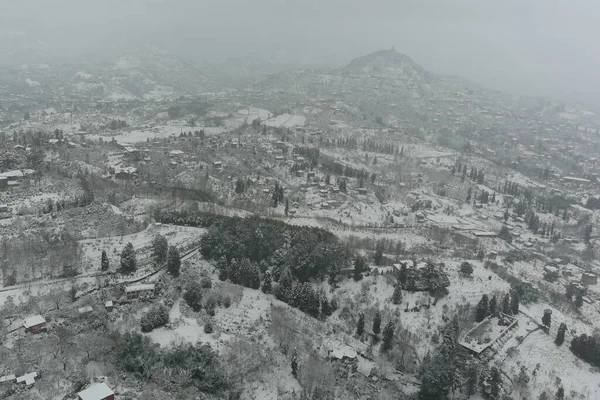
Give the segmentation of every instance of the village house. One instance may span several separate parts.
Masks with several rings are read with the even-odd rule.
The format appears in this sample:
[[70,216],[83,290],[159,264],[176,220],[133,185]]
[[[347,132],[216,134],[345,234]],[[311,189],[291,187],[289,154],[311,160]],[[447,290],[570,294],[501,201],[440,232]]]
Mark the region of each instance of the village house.
[[367,189],[365,188],[358,188],[358,193],[362,195],[366,195],[367,193]]
[[213,163],[213,167],[217,169],[221,169],[223,166],[222,162],[220,161],[214,161]]
[[597,277],[595,274],[589,273],[583,273],[581,279],[581,283],[584,285],[596,285],[597,283]]
[[105,309],[108,311],[112,311],[114,307],[113,301],[111,300],[110,300],[105,303]]
[[8,382],[12,382],[16,381],[16,375],[12,374],[8,375],[7,375],[0,377],[0,384]]
[[38,376],[38,373],[34,371],[35,372],[32,372],[16,378],[16,382],[19,383],[23,383],[28,386],[34,384],[35,382],[35,378],[39,377]]
[[382,267],[376,266],[370,266],[369,268],[372,274],[375,275],[386,275],[394,273],[395,267],[391,266],[386,266]]
[[0,177],[0,190],[4,190],[8,188],[8,178],[6,177]]
[[172,158],[182,159],[185,158],[185,153],[181,150],[170,150],[168,153],[169,157]]
[[125,167],[121,168],[115,168],[115,178],[121,180],[132,180],[137,172],[137,169],[133,167]]
[[23,326],[25,328],[25,332],[36,334],[43,331],[47,330],[46,322],[45,318],[40,315],[36,315],[25,319]]
[[125,287],[125,294],[128,299],[136,299],[142,295],[147,294],[153,294],[155,289],[155,284],[141,284],[139,285],[133,285]]
[[78,308],[78,313],[81,315],[87,314],[93,311],[93,308],[90,306],[84,306],[86,307],[82,307]]
[[0,213],[4,213],[9,212],[9,208],[7,204],[0,204]]
[[104,383],[97,383],[78,393],[78,400],[114,400],[115,396],[114,392]]

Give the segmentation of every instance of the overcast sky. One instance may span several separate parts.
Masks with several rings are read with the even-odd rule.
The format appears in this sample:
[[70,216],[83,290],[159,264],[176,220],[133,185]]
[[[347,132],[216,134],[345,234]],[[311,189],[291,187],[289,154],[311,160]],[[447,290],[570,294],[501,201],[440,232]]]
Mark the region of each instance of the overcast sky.
[[[343,65],[355,57],[393,46],[434,72],[459,75],[489,86],[510,92],[557,96],[574,92],[600,94],[600,1],[594,0],[135,0],[0,0],[0,34],[5,35],[0,47],[12,43],[16,33],[24,33],[28,40],[42,41],[47,51],[59,56],[126,51],[148,43],[159,43],[165,48],[198,60],[244,55],[277,56],[282,60],[325,62],[333,66]],[[6,41],[7,32],[12,39]]]

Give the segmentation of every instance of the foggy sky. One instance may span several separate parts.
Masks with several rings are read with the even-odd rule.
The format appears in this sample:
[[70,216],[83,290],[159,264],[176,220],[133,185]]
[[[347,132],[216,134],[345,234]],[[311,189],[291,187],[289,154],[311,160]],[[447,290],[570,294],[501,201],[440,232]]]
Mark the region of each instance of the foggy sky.
[[[201,61],[240,56],[277,57],[277,60],[343,65],[355,57],[392,46],[434,72],[461,76],[510,93],[563,96],[575,92],[600,94],[600,1],[594,0],[264,0],[0,0],[0,45],[8,35],[23,34],[50,54],[59,57],[78,57],[89,52],[101,55],[122,53],[149,43],[157,44],[170,51]],[[6,64],[5,54],[0,46],[0,61]]]

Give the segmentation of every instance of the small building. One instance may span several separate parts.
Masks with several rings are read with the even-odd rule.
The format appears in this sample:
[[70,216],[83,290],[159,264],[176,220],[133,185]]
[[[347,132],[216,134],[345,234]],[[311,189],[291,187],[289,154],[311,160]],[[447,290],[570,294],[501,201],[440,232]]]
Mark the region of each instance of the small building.
[[386,275],[394,273],[395,267],[391,266],[386,266],[382,267],[376,266],[370,266],[369,268],[372,274],[375,275]]
[[114,400],[115,396],[114,392],[104,383],[97,383],[92,385],[86,389],[78,393],[78,400]]
[[497,257],[498,253],[495,251],[491,251],[488,256],[489,259],[495,260]]
[[16,378],[16,383],[23,383],[28,386],[34,384],[35,382],[35,378],[39,377],[38,376],[38,373],[34,371],[35,372],[32,372]]
[[490,231],[475,231],[474,230],[473,235],[479,238],[494,238],[498,235],[494,232]]
[[110,300],[105,303],[105,309],[108,311],[112,311],[114,307],[113,301],[111,300]]
[[275,159],[277,161],[284,161],[284,157],[282,156],[276,156]]
[[296,176],[298,177],[302,177],[304,176],[304,172],[303,170],[300,170],[296,171]]
[[0,177],[0,190],[4,190],[8,188],[8,178],[6,177]]
[[358,193],[362,195],[366,195],[367,193],[367,189],[365,188],[358,188]]
[[9,212],[9,208],[7,204],[0,204],[0,213],[2,213]]
[[597,279],[598,277],[594,274],[585,272],[584,274],[583,272],[581,279],[581,283],[584,285],[596,285],[597,283]]
[[559,271],[558,268],[557,268],[549,264],[544,266],[544,271],[547,273],[554,274],[558,274]]
[[185,158],[185,153],[181,150],[170,150],[168,153],[169,157],[174,158],[181,159]]
[[89,313],[93,311],[93,308],[90,306],[84,306],[86,307],[82,307],[78,308],[78,312],[80,315],[84,315]]
[[155,284],[142,284],[138,285],[133,285],[125,287],[125,292],[128,299],[135,299],[145,294],[153,294],[155,288]]
[[217,169],[221,169],[223,166],[222,162],[220,161],[214,161],[213,163],[213,167]]
[[115,177],[116,179],[125,180],[132,180],[137,172],[137,169],[133,167],[126,167],[124,168],[116,168],[115,171]]
[[16,375],[12,374],[8,375],[7,375],[0,377],[0,384],[9,382],[13,382],[16,381]]
[[35,334],[46,330],[47,329],[46,325],[47,323],[44,317],[40,315],[36,315],[25,319],[23,326],[26,332],[29,332]]

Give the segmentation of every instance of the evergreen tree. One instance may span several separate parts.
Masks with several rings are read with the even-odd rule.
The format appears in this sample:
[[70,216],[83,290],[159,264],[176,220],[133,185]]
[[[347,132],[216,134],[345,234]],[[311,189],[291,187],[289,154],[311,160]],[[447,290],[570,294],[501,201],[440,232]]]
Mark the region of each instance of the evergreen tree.
[[101,271],[107,271],[109,268],[109,262],[106,251],[104,250],[103,249],[101,256]]
[[359,315],[359,319],[358,319],[356,332],[357,336],[361,337],[364,331],[365,320],[365,316],[363,312],[360,312]]
[[400,270],[398,274],[398,281],[400,284],[401,285],[405,285],[406,283],[407,278],[408,274],[407,267],[406,263],[402,263],[401,266]]
[[121,254],[120,264],[121,268],[120,269],[121,273],[126,274],[133,274],[136,270],[137,264],[135,251],[133,247],[132,243],[128,243],[123,250]]
[[479,322],[483,321],[487,315],[488,311],[488,301],[489,303],[488,296],[484,294],[478,304],[476,308],[476,321]]
[[491,299],[489,303],[489,313],[490,315],[494,315],[496,313],[497,303],[497,299],[495,295],[491,298]]
[[260,270],[257,263],[252,263],[249,271],[249,275],[246,280],[247,284],[247,287],[249,287],[256,290],[260,288],[261,281],[260,278]]
[[494,399],[498,399],[499,397],[501,381],[501,374],[497,367],[492,367],[491,372],[491,380],[490,384],[491,388],[491,395],[492,395]]
[[377,245],[376,250],[374,254],[374,259],[375,265],[377,265],[379,266],[383,264],[383,244],[382,242],[378,242]]
[[560,386],[556,393],[556,400],[563,400],[565,395],[564,387]]
[[372,329],[373,329],[373,333],[377,335],[380,333],[381,325],[381,315],[379,311],[377,311],[374,317]]
[[565,337],[565,333],[567,329],[567,327],[565,323],[563,323],[565,322],[561,323],[558,329],[557,334],[555,341],[555,344],[559,346],[563,344]]
[[180,272],[181,262],[179,251],[176,246],[170,246],[168,251],[167,260],[167,270],[171,275],[175,277],[179,276]]
[[294,350],[294,352],[291,359],[291,365],[292,375],[296,378],[298,374],[298,361],[296,352]]
[[397,305],[401,304],[402,300],[402,288],[400,283],[397,283],[395,286],[392,298],[392,303],[396,305]]
[[509,213],[508,209],[505,209],[503,217],[503,218],[506,223],[509,217]]
[[469,203],[471,199],[472,189],[469,187],[467,192],[466,201],[468,203]]
[[167,240],[163,236],[159,234],[154,237],[153,242],[153,255],[157,264],[162,266],[167,260],[167,253],[169,248]]
[[502,312],[505,314],[510,315],[511,313],[511,309],[510,304],[511,306],[510,300],[510,296],[508,293],[504,296],[502,306]]
[[520,299],[518,292],[516,290],[512,292],[511,303],[511,311],[513,315],[518,315],[519,311]]
[[389,321],[384,328],[383,333],[383,340],[382,349],[383,351],[387,351],[391,349],[393,345],[392,340],[393,340],[394,332],[394,326],[392,322],[393,321]]
[[292,276],[288,268],[282,274],[275,292],[275,296],[278,300],[288,303],[290,300],[290,296],[292,295],[293,281]]
[[549,309],[545,309],[544,312],[542,319],[542,324],[546,327],[547,331],[549,331],[551,324],[551,317],[552,311]]
[[272,280],[270,270],[269,272],[268,270],[264,272],[264,276],[263,280],[262,289],[261,289],[263,293],[268,294],[271,292],[272,288]]
[[575,302],[574,303],[576,308],[579,309],[583,306],[583,298],[581,294],[577,294],[575,298]]
[[353,277],[355,281],[360,281],[363,277],[362,272],[366,271],[366,264],[365,260],[361,256],[357,256],[354,262],[354,266]]
[[217,268],[219,271],[219,280],[224,281],[228,279],[229,265],[225,256],[223,256],[218,260],[217,264]]
[[286,198],[285,201],[285,210],[284,208],[285,215],[287,218],[289,211],[289,199]]

